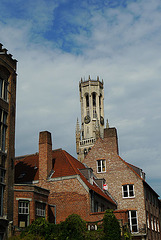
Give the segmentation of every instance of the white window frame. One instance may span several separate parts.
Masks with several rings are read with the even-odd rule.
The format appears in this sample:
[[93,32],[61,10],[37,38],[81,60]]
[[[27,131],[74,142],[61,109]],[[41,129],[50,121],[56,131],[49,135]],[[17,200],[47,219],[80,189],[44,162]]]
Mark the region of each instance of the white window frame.
[[36,216],[39,217],[44,217],[45,219],[46,213],[45,209],[46,209],[45,203],[37,202],[36,203]]
[[157,231],[160,232],[160,228],[159,221],[157,218]]
[[150,228],[149,215],[149,214],[147,211],[147,226],[150,230]]
[[157,226],[156,217],[154,217],[154,230],[157,231]]
[[154,226],[153,217],[151,214],[151,229],[154,230]]
[[[129,211],[128,212],[128,220],[131,233],[137,233],[138,231],[138,222],[137,211],[135,210],[131,210]],[[134,217],[132,217],[132,212],[135,212],[136,214],[136,216]],[[136,232],[134,231],[133,230],[134,225],[136,228],[137,226],[137,231]],[[136,219],[136,224],[133,224],[133,219]]]
[[[97,159],[97,173],[102,173],[106,172],[106,160],[104,159],[99,159],[98,161]],[[100,165],[98,165],[99,161],[100,163]],[[104,165],[103,167],[103,163],[104,161]],[[105,170],[103,170],[104,167]],[[100,167],[100,171],[99,169]]]
[[[135,197],[134,184],[123,184],[122,187],[122,194],[123,198],[134,198]],[[131,191],[129,187],[130,185],[133,186],[133,191],[132,189],[133,194],[131,197],[130,194]],[[125,196],[125,193],[124,186],[127,186],[127,196]]]
[[[20,199],[19,198],[18,205],[18,215],[20,216],[22,215],[26,216],[26,220],[25,220],[27,227],[29,225],[30,211],[30,204],[28,200]],[[19,225],[21,221],[20,221],[18,216],[18,223]],[[25,227],[26,227],[26,226],[22,226]]]

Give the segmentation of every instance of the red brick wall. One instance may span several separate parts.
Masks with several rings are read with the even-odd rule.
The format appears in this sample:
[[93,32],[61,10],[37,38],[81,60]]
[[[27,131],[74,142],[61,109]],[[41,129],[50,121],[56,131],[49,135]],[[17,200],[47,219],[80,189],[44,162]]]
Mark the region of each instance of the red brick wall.
[[46,180],[49,175],[50,172],[52,168],[52,148],[51,133],[44,131],[45,132],[40,132],[39,139],[39,180],[45,179]]
[[44,180],[43,184],[41,181],[41,187],[46,188],[50,190],[49,200],[49,204],[54,205],[56,205],[56,223],[60,223],[58,222],[63,221],[71,214],[74,213],[78,214],[84,219],[86,219],[90,212],[90,196],[87,188],[86,190],[77,178],[70,178],[70,177],[66,179],[62,179],[55,181],[45,182]]
[[[117,154],[117,147],[116,149],[117,144],[115,144],[116,140],[116,136],[110,137],[103,140],[99,139],[95,144],[84,160],[83,163],[87,164],[87,166],[93,169],[93,173],[99,178],[104,178],[108,186],[108,190],[117,202],[118,204],[118,209],[126,209],[137,210],[139,223],[139,226],[141,229],[146,222],[145,207],[144,196],[143,183],[141,179],[135,174]],[[132,199],[123,199],[122,194],[122,184],[134,184],[135,197]],[[106,160],[106,173],[97,173],[97,160],[104,159]]]
[[35,219],[35,202],[37,201],[41,202],[46,203],[46,219],[48,215],[48,195],[47,191],[42,189],[38,189],[32,185],[27,185],[16,184],[14,187],[14,217],[13,224],[14,226],[18,226],[18,204],[19,200],[29,200],[29,208],[30,214],[29,212],[30,218],[30,225]]

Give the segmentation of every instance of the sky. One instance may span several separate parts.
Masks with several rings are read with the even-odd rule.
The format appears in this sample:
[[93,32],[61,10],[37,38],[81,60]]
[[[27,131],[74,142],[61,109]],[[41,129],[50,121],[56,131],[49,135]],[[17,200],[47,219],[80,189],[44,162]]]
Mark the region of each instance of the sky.
[[38,144],[39,132],[47,130],[52,133],[53,149],[63,148],[76,158],[75,131],[77,116],[80,122],[79,83],[81,78],[88,79],[89,74],[94,81],[98,76],[104,80],[104,100],[105,118],[109,120],[110,127],[116,127],[118,132],[120,156],[126,161],[141,168],[146,174],[146,180],[161,197],[161,53],[161,0],[155,0],[61,0],[0,0],[0,7],[1,11],[0,18],[0,41],[13,57],[18,60],[17,67],[17,97],[16,120],[16,156],[38,152]]

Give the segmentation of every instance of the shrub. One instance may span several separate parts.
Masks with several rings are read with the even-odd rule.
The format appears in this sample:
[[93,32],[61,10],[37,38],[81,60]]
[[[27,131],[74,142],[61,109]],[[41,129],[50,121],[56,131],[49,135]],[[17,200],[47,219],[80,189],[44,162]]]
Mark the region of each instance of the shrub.
[[104,237],[101,239],[106,240],[120,240],[121,238],[121,233],[120,226],[118,221],[113,213],[113,211],[111,210],[106,210],[103,220]]
[[[56,229],[57,228],[55,224],[52,224],[47,221],[43,218],[38,218],[30,225],[21,233],[21,238],[23,238],[25,240],[37,240],[41,239],[40,237],[41,235],[42,239],[50,240],[54,239],[54,234],[57,232]],[[52,235],[52,239],[51,237]]]
[[60,240],[68,240],[66,239],[75,240],[84,240],[84,236],[86,229],[86,224],[84,220],[82,220],[80,216],[76,214],[71,214],[73,215],[68,216],[65,221],[60,224],[60,230],[61,232],[58,238]]

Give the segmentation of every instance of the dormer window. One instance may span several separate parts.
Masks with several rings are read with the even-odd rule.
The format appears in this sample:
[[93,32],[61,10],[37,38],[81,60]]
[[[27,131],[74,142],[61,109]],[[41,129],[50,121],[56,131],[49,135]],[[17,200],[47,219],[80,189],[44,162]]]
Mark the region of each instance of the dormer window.
[[100,159],[102,160],[97,160],[97,173],[101,173],[106,172],[105,161],[106,160]]

